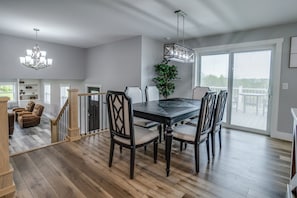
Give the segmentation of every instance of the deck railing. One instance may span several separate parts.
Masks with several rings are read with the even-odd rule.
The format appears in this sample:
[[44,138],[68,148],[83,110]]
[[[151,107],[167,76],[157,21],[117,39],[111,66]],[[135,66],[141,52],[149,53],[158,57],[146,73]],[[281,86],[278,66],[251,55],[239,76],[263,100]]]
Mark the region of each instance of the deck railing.
[[[246,111],[248,107],[254,107],[253,111],[256,111],[257,115],[259,110],[261,110],[263,114],[265,113],[267,109],[268,99],[268,90],[263,88],[247,88],[240,87],[236,88],[233,88],[232,93],[233,94],[232,99],[232,107],[237,109],[235,110],[237,111],[239,110],[244,112]],[[221,90],[225,90],[228,88],[224,87],[220,87],[210,86],[211,91],[215,91],[219,92]]]

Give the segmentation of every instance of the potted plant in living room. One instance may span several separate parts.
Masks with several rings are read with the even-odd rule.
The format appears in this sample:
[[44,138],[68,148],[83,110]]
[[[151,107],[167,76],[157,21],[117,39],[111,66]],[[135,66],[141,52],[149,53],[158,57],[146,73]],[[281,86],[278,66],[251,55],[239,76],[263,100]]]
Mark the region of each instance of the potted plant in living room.
[[166,60],[163,60],[162,63],[155,65],[155,72],[157,76],[154,78],[153,79],[153,83],[154,81],[156,85],[159,90],[160,94],[165,98],[174,93],[175,87],[175,85],[174,80],[178,79],[177,75],[178,75],[177,67],[174,65],[169,65],[168,62],[170,61]]

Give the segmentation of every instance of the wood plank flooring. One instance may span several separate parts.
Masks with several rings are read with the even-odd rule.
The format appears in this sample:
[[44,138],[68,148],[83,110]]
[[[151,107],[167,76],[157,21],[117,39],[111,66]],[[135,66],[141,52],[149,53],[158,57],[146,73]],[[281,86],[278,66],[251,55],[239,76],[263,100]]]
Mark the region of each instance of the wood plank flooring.
[[112,168],[108,168],[109,146],[109,132],[104,132],[94,136],[86,137],[76,142],[67,142],[11,157],[11,163],[14,168],[14,178],[17,189],[17,197],[120,197],[182,197],[186,198],[195,197],[254,198],[272,198],[285,197],[287,184],[289,180],[289,172],[291,143],[270,138],[265,136],[235,131],[223,130],[222,136],[223,142],[222,150],[217,149],[216,156],[208,162],[206,152],[205,144],[201,144],[200,171],[198,175],[193,174],[194,166],[192,145],[188,145],[187,151],[179,152],[179,144],[173,143],[171,174],[167,178],[165,172],[164,143],[159,144],[157,165],[153,163],[153,145],[149,145],[146,152],[141,148],[136,151],[135,180],[129,180],[129,162],[130,151],[124,148],[121,155],[117,146],[115,150]]
[[42,116],[41,121],[41,122],[38,126],[26,128],[21,129],[16,121],[14,123],[14,131],[13,135],[9,138],[9,151],[10,155],[12,155],[21,152],[44,146],[51,144],[51,136],[50,125],[50,121],[46,116]]

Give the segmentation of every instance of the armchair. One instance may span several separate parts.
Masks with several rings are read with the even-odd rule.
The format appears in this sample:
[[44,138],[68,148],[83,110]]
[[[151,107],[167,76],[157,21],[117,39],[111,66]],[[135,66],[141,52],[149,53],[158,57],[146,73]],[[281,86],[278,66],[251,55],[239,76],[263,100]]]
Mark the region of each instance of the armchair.
[[18,115],[18,121],[19,125],[21,128],[25,128],[35,126],[39,124],[40,124],[41,117],[44,109],[44,106],[39,104],[36,104],[32,112],[19,112]]
[[26,106],[25,108],[17,107],[18,108],[13,108],[12,111],[14,112],[16,121],[18,121],[18,116],[19,112],[25,112],[23,111],[28,112],[32,112],[34,108],[35,104],[35,102],[31,101],[29,101]]

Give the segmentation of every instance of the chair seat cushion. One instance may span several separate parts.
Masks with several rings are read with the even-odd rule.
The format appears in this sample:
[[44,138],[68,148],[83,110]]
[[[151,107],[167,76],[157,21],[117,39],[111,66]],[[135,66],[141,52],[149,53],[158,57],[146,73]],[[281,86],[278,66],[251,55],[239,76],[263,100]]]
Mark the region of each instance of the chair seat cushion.
[[[176,127],[175,127],[172,134],[173,134],[173,138],[177,138],[177,139],[186,141],[190,142],[194,142],[195,140],[196,133],[197,129],[197,127],[189,125],[181,125]],[[207,136],[207,134],[201,134],[200,139],[200,141],[203,141]]]
[[[159,133],[158,131],[154,130],[150,130],[146,128],[135,126],[134,126],[135,144],[135,145],[139,145],[147,143],[153,140],[154,139],[158,139]],[[125,144],[128,145],[130,145],[130,139],[127,139],[116,136],[114,136],[114,138],[115,140]]]
[[186,123],[186,124],[194,126],[197,126],[198,122],[198,118],[193,118],[195,119],[188,120],[190,121]]
[[159,124],[160,123],[149,120],[141,118],[136,117],[132,118],[134,119],[134,125],[142,127],[149,128],[159,125]]

